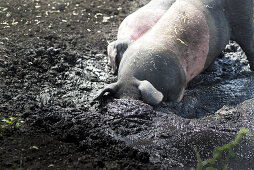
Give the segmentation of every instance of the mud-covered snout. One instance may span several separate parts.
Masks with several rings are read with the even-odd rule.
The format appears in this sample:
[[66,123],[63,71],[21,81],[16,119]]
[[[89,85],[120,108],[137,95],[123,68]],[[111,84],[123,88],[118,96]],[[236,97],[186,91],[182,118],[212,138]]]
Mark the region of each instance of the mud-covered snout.
[[92,100],[99,100],[106,94],[104,93],[108,93],[107,92],[111,94],[115,94],[117,91],[118,87],[117,83],[113,83],[106,86],[106,87],[99,91],[95,98]]
[[137,83],[133,83],[119,84],[118,82],[107,85],[106,87],[99,92],[97,96],[94,100],[98,100],[102,98],[104,94],[108,92],[112,95],[117,98],[127,98],[143,100],[146,103],[152,105],[157,105],[162,102],[163,98],[164,98],[163,94],[154,87],[149,81],[145,80],[141,81],[137,81]]

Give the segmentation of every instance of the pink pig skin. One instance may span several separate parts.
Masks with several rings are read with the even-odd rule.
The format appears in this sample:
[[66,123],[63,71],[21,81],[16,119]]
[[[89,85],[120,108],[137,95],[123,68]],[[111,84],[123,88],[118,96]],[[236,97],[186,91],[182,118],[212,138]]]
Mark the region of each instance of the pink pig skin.
[[107,91],[116,98],[124,98],[139,99],[151,105],[158,105],[162,100],[176,102],[181,100],[188,82],[211,65],[228,43],[230,39],[236,41],[241,46],[247,57],[251,70],[254,71],[254,33],[253,10],[253,4],[252,0],[176,0],[152,28],[147,31],[130,45],[124,53],[119,66],[117,82],[108,85],[98,94],[97,99],[101,98]]
[[110,43],[107,48],[108,54],[108,63],[111,65],[113,74],[116,74],[121,60],[123,55],[126,50],[131,44],[131,43],[135,41],[141,37],[155,25],[158,21],[165,13],[175,1],[176,0],[152,0],[151,2],[136,11],[125,18],[121,24],[119,28],[117,36],[117,40]]

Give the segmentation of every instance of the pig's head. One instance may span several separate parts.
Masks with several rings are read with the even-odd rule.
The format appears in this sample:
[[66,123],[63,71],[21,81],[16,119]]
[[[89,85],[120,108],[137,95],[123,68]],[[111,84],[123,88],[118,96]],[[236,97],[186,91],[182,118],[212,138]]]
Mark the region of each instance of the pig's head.
[[103,95],[107,92],[108,92],[112,95],[117,98],[126,98],[140,100],[144,101],[146,103],[153,105],[158,105],[161,101],[162,103],[163,97],[164,97],[162,93],[155,88],[149,81],[145,80],[142,81],[136,80],[137,81],[119,82],[113,83],[108,85],[103,89],[100,91],[95,99],[96,100],[101,99]]

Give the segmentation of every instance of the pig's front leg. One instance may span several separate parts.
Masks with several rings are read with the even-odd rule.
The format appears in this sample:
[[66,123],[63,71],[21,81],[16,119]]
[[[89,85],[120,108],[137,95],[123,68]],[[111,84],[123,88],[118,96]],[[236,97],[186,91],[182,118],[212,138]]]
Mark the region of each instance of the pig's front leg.
[[121,39],[114,41],[109,44],[107,48],[108,54],[108,64],[110,64],[112,68],[112,72],[113,74],[117,74],[118,70],[118,67],[123,56],[123,54],[131,43],[132,41],[129,39]]
[[119,39],[110,43],[107,48],[108,56],[108,64],[110,64],[112,68],[112,72],[113,74],[117,74],[118,70],[118,66],[119,66],[121,60],[124,53],[128,47],[132,42],[130,39],[126,38],[127,39]]

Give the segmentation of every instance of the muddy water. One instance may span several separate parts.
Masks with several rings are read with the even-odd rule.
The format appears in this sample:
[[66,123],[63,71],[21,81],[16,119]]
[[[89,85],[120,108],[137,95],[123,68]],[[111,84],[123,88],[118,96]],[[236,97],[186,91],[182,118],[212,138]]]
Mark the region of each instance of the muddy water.
[[[254,131],[253,119],[254,107],[254,74],[250,71],[246,57],[239,47],[236,43],[232,43],[226,47],[224,56],[219,57],[211,68],[194,79],[189,85],[185,93],[183,100],[179,103],[169,103],[165,102],[155,109],[141,101],[121,99],[113,99],[106,96],[101,105],[97,102],[92,101],[98,90],[107,84],[116,81],[116,77],[110,74],[110,69],[107,65],[107,57],[103,54],[84,54],[74,53],[76,60],[74,66],[54,78],[55,86],[51,86],[46,83],[38,94],[36,98],[39,108],[45,112],[33,117],[37,123],[42,121],[44,126],[61,135],[64,141],[73,142],[77,143],[81,148],[94,147],[99,149],[105,145],[111,145],[120,150],[124,148],[128,151],[136,150],[135,154],[130,156],[140,161],[148,160],[165,168],[175,167],[184,168],[195,166],[196,162],[196,156],[193,149],[197,147],[203,159],[210,157],[214,147],[224,145],[233,139],[240,128],[245,127]],[[239,161],[246,167],[252,167],[254,156],[253,143],[245,139],[236,150]],[[51,68],[50,72],[60,71],[64,64],[60,62]],[[230,167],[235,168],[239,168],[240,162],[231,161]],[[129,153],[121,153],[124,155]]]
[[[133,147],[143,152],[148,152],[150,156],[150,162],[163,164],[162,165],[167,168],[172,167],[178,167],[195,166],[195,162],[196,158],[194,148],[197,148],[203,159],[210,157],[215,146],[220,146],[229,142],[235,137],[236,133],[242,126],[250,129],[253,131],[254,126],[253,121],[253,115],[254,111],[253,104],[254,100],[252,99],[248,100],[236,107],[229,107],[225,106],[219,110],[212,116],[206,117],[202,119],[187,119],[172,113],[155,112],[151,107],[138,101],[131,101],[119,99],[107,105],[107,112],[104,113],[104,121],[107,126],[104,131],[116,140],[125,142],[128,146]],[[230,165],[233,169],[239,164],[240,165],[244,164],[247,166],[242,168],[252,167],[254,152],[253,147],[253,141],[244,140],[235,151],[240,161]]]
[[[182,102],[178,104],[164,103],[157,109],[138,101],[120,99],[116,101],[109,97],[104,98],[102,105],[91,101],[97,92],[107,84],[115,81],[116,77],[110,74],[110,69],[107,63],[106,49],[107,41],[113,41],[116,36],[116,31],[121,21],[130,13],[148,2],[149,0],[118,1],[102,0],[95,1],[89,0],[83,1],[57,0],[53,1],[49,0],[41,1],[24,0],[18,1],[11,0],[7,1],[0,1],[0,9],[1,15],[0,54],[0,116],[1,120],[10,116],[19,116],[26,121],[25,125],[34,127],[25,129],[26,133],[20,131],[16,134],[19,138],[0,138],[1,145],[0,150],[0,169],[9,169],[13,166],[22,163],[22,169],[39,169],[52,168],[54,162],[54,169],[63,169],[67,167],[71,169],[159,169],[159,167],[188,169],[189,165],[194,167],[196,158],[193,149],[195,145],[203,158],[210,157],[213,148],[226,143],[234,138],[238,130],[243,126],[253,130],[253,74],[249,70],[248,63],[242,51],[236,44],[232,43],[228,46],[224,57],[219,57],[215,62],[214,67],[195,78],[189,85]],[[246,169],[253,166],[253,143],[244,140],[236,150],[239,161],[235,161],[229,165],[235,169]],[[47,132],[56,137],[44,140]],[[32,145],[40,146],[37,151],[28,149]],[[38,133],[31,129],[37,129],[42,133],[41,137],[37,137]],[[52,140],[62,140],[56,146]],[[72,148],[64,142],[73,143]],[[28,135],[33,137],[27,139]]]
[[[179,103],[168,103],[164,102],[161,106],[154,108],[139,101],[135,101],[122,99],[116,99],[104,107],[103,116],[103,120],[106,124],[105,133],[116,140],[124,142],[127,145],[140,151],[149,153],[151,162],[162,164],[164,168],[177,167],[185,169],[188,167],[195,166],[196,156],[193,148],[197,148],[203,159],[210,157],[214,147],[223,145],[234,139],[239,129],[243,127],[249,128],[254,133],[254,73],[250,71],[246,58],[244,54],[236,43],[231,43],[225,50],[224,56],[218,58],[213,66],[210,70],[203,73],[192,81],[185,93],[183,100]],[[235,151],[238,157],[237,161],[232,159],[229,167],[233,169],[246,169],[250,167],[254,167],[253,161],[254,157],[253,141],[247,140],[243,140],[239,146]]]
[[[37,118],[37,122],[44,122],[45,126],[52,127],[57,131],[61,132],[63,140],[72,141],[83,147],[90,143],[92,146],[97,147],[96,141],[100,141],[100,143],[123,143],[124,147],[131,148],[140,151],[136,153],[148,153],[150,162],[157,164],[165,168],[175,167],[184,168],[195,166],[196,160],[196,156],[193,149],[197,147],[203,159],[210,157],[214,147],[224,145],[233,139],[240,128],[245,127],[254,131],[253,117],[254,109],[254,74],[250,71],[246,57],[237,44],[232,43],[226,48],[224,56],[219,57],[211,68],[194,79],[189,85],[185,93],[183,100],[179,103],[170,103],[164,102],[159,107],[154,108],[140,101],[133,100],[105,98],[100,106],[98,102],[91,101],[96,94],[105,84],[116,81],[116,77],[111,76],[105,54],[90,54],[84,55],[76,54],[78,59],[73,67],[59,76],[54,78],[55,84],[62,84],[60,88],[45,85],[38,94],[36,99],[40,108],[51,111],[45,113],[41,113]],[[240,161],[246,168],[252,166],[254,157],[253,143],[245,139],[235,151]],[[233,168],[239,168],[239,162],[232,161],[230,165]],[[142,161],[149,158],[146,156],[137,158]],[[114,147],[119,148],[123,147],[121,144]],[[61,68],[61,63],[55,66]]]
[[[59,120],[63,121],[62,126],[71,122],[76,126],[84,124],[92,124],[89,120],[94,119],[95,123],[101,126],[91,129],[92,133],[84,129],[85,133],[103,134],[116,141],[125,143],[126,146],[136,149],[142,153],[149,153],[150,161],[161,165],[166,168],[173,167],[178,167],[195,166],[196,157],[194,151],[194,147],[197,147],[203,158],[211,156],[213,148],[227,143],[235,137],[237,131],[242,127],[247,127],[254,131],[253,116],[250,120],[250,115],[254,113],[253,108],[247,107],[247,105],[254,105],[254,74],[250,71],[246,57],[237,44],[231,43],[226,49],[224,56],[218,58],[212,68],[198,76],[190,83],[188,88],[185,93],[183,100],[179,103],[169,103],[165,102],[156,109],[140,101],[109,98],[103,102],[102,107],[92,100],[100,88],[101,88],[107,83],[113,82],[117,79],[109,73],[110,69],[106,64],[106,56],[102,54],[98,54],[93,57],[84,56],[80,56],[73,68],[64,73],[65,78],[62,88],[53,88],[46,85],[36,97],[40,107],[45,108],[50,108],[55,107],[56,113],[52,113],[46,116],[50,120],[57,116]],[[246,140],[242,144],[243,148],[237,151],[240,160],[247,168],[251,163],[254,152],[249,146],[254,145]],[[76,142],[87,141],[86,137],[75,131],[66,132],[67,136],[65,140],[71,140],[68,136],[75,136]],[[61,83],[61,78],[56,77],[56,82]],[[235,167],[239,165],[235,163],[230,166]],[[90,117],[91,114],[96,117]],[[84,115],[83,111],[87,111]]]
[[[218,57],[213,66],[207,71],[196,77],[189,85],[185,93],[183,100],[179,103],[170,103],[164,102],[159,107],[154,108],[140,101],[120,99],[105,98],[101,105],[97,102],[92,101],[99,89],[103,88],[107,84],[116,81],[116,77],[110,74],[110,69],[107,63],[107,58],[105,54],[93,53],[89,53],[81,54],[75,51],[68,51],[67,56],[73,56],[75,62],[66,61],[58,63],[49,69],[49,74],[52,75],[53,86],[46,82],[35,97],[39,107],[43,112],[33,117],[37,125],[40,123],[44,126],[61,135],[64,141],[77,143],[81,148],[94,147],[99,149],[105,145],[111,145],[123,152],[122,148],[128,151],[136,150],[135,154],[130,156],[142,162],[147,159],[151,162],[159,165],[165,168],[175,167],[184,168],[195,166],[196,157],[193,149],[196,147],[204,159],[211,156],[213,148],[227,143],[235,137],[238,130],[242,127],[247,127],[254,132],[253,120],[254,88],[254,74],[250,71],[246,57],[240,48],[236,43],[232,43],[226,47],[224,56]],[[253,144],[247,140],[244,140],[236,151],[240,161],[246,167],[252,167],[254,157]],[[233,168],[239,168],[239,162],[232,162],[230,166]],[[73,66],[65,70],[66,63]]]

